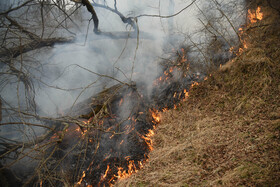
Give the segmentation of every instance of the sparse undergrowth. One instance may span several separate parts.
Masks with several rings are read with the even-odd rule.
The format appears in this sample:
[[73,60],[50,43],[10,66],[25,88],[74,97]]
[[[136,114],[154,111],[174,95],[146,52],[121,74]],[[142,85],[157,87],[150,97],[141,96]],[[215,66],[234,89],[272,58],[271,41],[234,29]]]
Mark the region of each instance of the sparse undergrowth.
[[264,15],[264,20],[253,25],[245,31],[248,38],[249,46],[244,52],[219,70],[213,73],[207,80],[192,88],[189,99],[179,109],[165,112],[162,116],[162,121],[157,128],[154,138],[154,150],[150,155],[150,162],[136,174],[125,180],[119,181],[116,186],[232,186],[280,186],[280,67],[280,21],[278,12],[267,7],[263,7]]

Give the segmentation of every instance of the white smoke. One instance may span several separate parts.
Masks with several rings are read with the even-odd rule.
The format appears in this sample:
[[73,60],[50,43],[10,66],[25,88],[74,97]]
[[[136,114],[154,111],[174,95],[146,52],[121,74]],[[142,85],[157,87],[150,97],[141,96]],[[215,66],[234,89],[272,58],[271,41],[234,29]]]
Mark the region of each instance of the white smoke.
[[[165,45],[169,45],[168,40],[170,36],[180,38],[180,34],[190,32],[196,28],[195,11],[193,7],[173,18],[172,22],[168,24],[168,19],[164,19],[157,17],[140,17],[137,21],[140,33],[138,42],[136,35],[132,29],[121,21],[119,16],[105,9],[96,7],[95,8],[99,18],[99,29],[116,37],[114,38],[102,35],[97,35],[92,32],[92,22],[87,36],[87,20],[81,29],[83,33],[80,33],[74,43],[62,45],[55,45],[47,55],[37,54],[37,58],[44,64],[44,69],[46,76],[41,79],[53,86],[66,89],[79,88],[84,88],[96,81],[97,83],[84,90],[80,89],[73,91],[63,91],[58,89],[50,88],[46,86],[37,90],[36,99],[38,106],[46,113],[57,113],[57,108],[61,111],[72,106],[79,95],[79,101],[90,96],[94,93],[112,85],[118,83],[108,78],[100,78],[89,71],[113,77],[121,81],[127,82],[132,81],[145,83],[149,88],[160,70],[158,65],[159,57],[163,56]],[[141,1],[121,0],[116,2],[118,10],[126,17],[134,17],[142,14],[153,15],[166,15],[177,12],[187,5],[192,1],[182,2],[175,2],[174,11],[170,12],[169,5],[172,0],[156,1]],[[89,19],[91,15],[87,11],[85,7],[82,7],[84,11],[83,15]],[[113,1],[107,1],[109,7],[114,7]],[[176,35],[178,28],[182,33]],[[125,36],[122,38],[117,38],[120,36]]]

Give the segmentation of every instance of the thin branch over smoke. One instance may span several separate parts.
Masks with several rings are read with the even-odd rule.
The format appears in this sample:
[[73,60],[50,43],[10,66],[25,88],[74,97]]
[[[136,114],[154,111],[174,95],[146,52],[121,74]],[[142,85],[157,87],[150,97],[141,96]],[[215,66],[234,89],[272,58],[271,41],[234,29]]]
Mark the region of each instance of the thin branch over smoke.
[[125,17],[117,8],[116,0],[115,0],[114,7],[114,9],[106,5],[99,4],[94,2],[93,5],[93,6],[105,9],[110,11],[116,14],[121,18],[122,22],[130,25],[135,29],[133,30],[136,30],[136,26],[134,21],[132,20],[135,18],[129,17]]
[[7,49],[4,51],[0,52],[0,58],[6,58],[4,57],[14,58],[18,57],[18,56],[33,50],[39,49],[45,47],[51,47],[55,45],[56,44],[63,44],[73,42],[74,40],[70,38],[71,39],[63,38],[47,38],[49,39],[44,39],[36,40],[20,46]]
[[87,0],[72,0],[77,3],[82,3],[85,7],[86,5],[87,10],[92,14],[92,19],[94,23],[94,32],[96,33],[100,32],[98,30],[99,20],[97,15],[93,7],[89,1]]
[[176,13],[171,15],[165,15],[167,16],[163,15],[155,15],[143,14],[136,16],[136,18],[145,17],[154,17],[165,18],[169,18],[174,17],[180,14],[193,5],[196,1],[197,0],[193,0],[191,3]]

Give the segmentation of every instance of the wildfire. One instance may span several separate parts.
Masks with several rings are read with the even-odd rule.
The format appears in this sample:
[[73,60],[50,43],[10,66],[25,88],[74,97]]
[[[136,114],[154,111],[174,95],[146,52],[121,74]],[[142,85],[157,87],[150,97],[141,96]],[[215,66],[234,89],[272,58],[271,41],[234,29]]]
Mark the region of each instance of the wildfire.
[[186,101],[189,96],[189,91],[188,93],[186,89],[184,89],[184,101]]
[[168,109],[169,108],[164,108],[163,107],[162,112],[166,112]]
[[[144,147],[144,158],[131,156],[131,155],[123,157],[123,154],[118,154],[119,156],[116,161],[111,162],[115,154],[113,149],[110,149],[110,153],[104,155],[103,164],[98,164],[97,167],[93,165],[93,160],[90,165],[86,171],[82,172],[80,180],[75,184],[89,186],[87,178],[91,176],[95,171],[90,168],[93,166],[97,169],[102,169],[102,172],[97,174],[99,182],[98,185],[111,186],[118,180],[127,178],[140,169],[144,167],[143,166],[148,160],[148,153],[153,150],[153,140],[152,138],[155,134],[154,130],[156,125],[161,122],[161,117],[162,113],[172,108],[176,109],[181,106],[180,101],[185,101],[189,96],[188,90],[197,85],[198,85],[198,82],[192,82],[191,86],[188,82],[184,82],[185,90],[183,86],[173,88],[169,90],[168,95],[171,100],[174,104],[168,103],[165,107],[161,107],[156,109],[153,108],[149,109],[149,118],[154,126],[149,129],[145,129],[145,135],[142,130],[138,132],[137,122],[141,119],[137,115],[127,118],[127,122],[122,126],[120,133],[115,132],[114,126],[107,127],[105,122],[102,121],[98,122],[99,125],[106,128],[105,132],[109,132],[112,130],[111,134],[108,136],[112,141],[116,141],[116,144],[118,148],[126,146],[129,142],[123,139],[116,138],[121,133],[123,137],[132,132],[137,134],[137,139]],[[158,84],[163,83],[163,86],[170,85],[173,81],[175,82],[179,78],[183,78],[187,76],[187,74],[182,74],[178,71],[186,70],[186,68],[181,70],[179,66],[181,63],[187,61],[186,56],[185,50],[183,48],[181,49],[182,53],[177,61],[178,64],[167,67],[162,73],[161,77],[157,78],[154,83],[158,85]],[[79,133],[83,134],[84,128],[91,124],[96,123],[93,119],[89,119],[91,120],[84,121],[81,130],[80,128],[74,129]],[[125,98],[120,98],[115,104],[119,106],[123,105]],[[198,74],[189,74],[195,80],[199,79]],[[144,113],[143,111],[138,112],[139,115],[147,114],[145,109]],[[189,69],[189,64],[186,65]],[[115,120],[116,121],[114,116],[113,124]],[[111,159],[111,152],[113,153]]]
[[173,72],[173,68],[172,66],[169,70],[170,74],[171,73]]
[[109,165],[108,163],[107,168],[103,176],[101,176],[101,180],[99,181],[104,181],[102,180],[106,179],[109,169]]
[[191,88],[198,85],[200,84],[198,82],[194,82],[193,84],[192,82]]
[[151,152],[153,149],[152,145],[153,146],[152,142],[153,144],[151,137],[155,135],[153,134],[155,134],[153,130],[149,129],[149,131],[145,136],[141,136],[141,138],[145,140],[145,141],[148,146],[148,148]]
[[85,175],[85,171],[84,170],[81,178],[77,183],[77,185],[81,185],[82,182],[86,174]]
[[[258,8],[255,10],[249,9],[248,12],[248,23],[247,27],[248,27],[252,24],[257,23],[257,22],[262,20],[263,18],[264,17],[260,7],[256,7]],[[230,48],[230,52],[234,52],[239,56],[242,52],[243,54],[244,49],[247,49],[248,47],[248,41],[245,40],[244,33],[244,28],[239,28],[239,33],[240,41],[242,45],[237,51],[234,51],[234,47],[232,47]]]
[[[136,165],[134,161],[133,160],[129,160],[129,158],[127,158],[128,163],[129,163],[127,167],[129,168],[127,170],[121,167],[118,167],[118,170],[117,175],[114,176],[119,180],[127,178],[134,173],[136,173],[138,170]],[[140,161],[138,161],[138,168],[142,169],[141,168],[143,167],[143,163]]]
[[163,72],[163,75],[156,79],[153,83],[154,85],[158,85],[160,83],[165,82],[171,79],[169,78],[172,78],[172,74],[175,69],[175,68],[178,69],[177,67],[169,67],[168,69]]
[[152,116],[154,124],[155,123],[159,123],[160,121],[161,116],[160,115],[159,111],[155,110],[151,110],[150,108],[150,112]]
[[255,22],[259,21],[263,19],[263,13],[261,12],[261,8],[259,7],[258,6],[256,10],[253,10],[249,9],[248,12],[248,18],[251,24],[252,23],[257,23]]
[[82,128],[78,127],[74,130],[77,132],[78,132],[83,136],[86,134],[87,130],[86,129],[82,130],[80,129]]
[[[257,22],[262,20],[263,18],[263,13],[261,12],[261,8],[259,7],[258,6],[256,10],[249,9],[248,11],[248,15],[249,25],[252,24],[256,23]],[[244,50],[248,48],[248,44],[247,43],[243,38],[241,42],[243,46],[243,48],[239,48],[237,55],[240,55]],[[239,29],[240,35],[241,37],[244,33],[243,27]]]

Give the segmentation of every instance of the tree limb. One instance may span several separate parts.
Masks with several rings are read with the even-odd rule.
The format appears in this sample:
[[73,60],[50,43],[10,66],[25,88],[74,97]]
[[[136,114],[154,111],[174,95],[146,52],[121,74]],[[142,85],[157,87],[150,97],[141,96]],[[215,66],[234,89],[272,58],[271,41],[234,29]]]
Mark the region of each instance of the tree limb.
[[23,45],[15,47],[10,48],[0,52],[0,58],[15,58],[22,54],[33,50],[38,49],[45,47],[54,46],[52,45],[58,44],[69,43],[73,41],[73,39],[59,38],[50,38],[48,39],[44,39],[37,41],[33,41]]
[[12,8],[4,12],[1,12],[0,15],[6,15],[13,11],[17,10],[23,7],[29,3],[35,0],[30,0],[28,1],[27,1],[24,3],[14,8]]
[[116,0],[114,5],[115,9],[111,8],[111,7],[95,3],[94,1],[93,6],[106,9],[118,15],[121,19],[123,23],[126,23],[130,25],[135,29],[133,30],[136,30],[136,26],[134,21],[133,21],[132,17],[125,17],[122,13],[118,11],[116,5]]
[[144,14],[136,16],[136,18],[143,17],[153,17],[166,18],[170,18],[178,15],[194,4],[196,1],[197,0],[193,0],[190,4],[182,9],[178,12],[174,14],[165,16],[159,15],[154,15]]
[[94,31],[95,33],[99,33],[98,29],[99,21],[96,13],[92,5],[91,4],[88,0],[82,0],[81,3],[85,6],[86,6],[88,11],[92,14],[92,18],[94,23]]
[[26,34],[27,35],[32,39],[34,40],[38,40],[40,37],[35,34],[31,32],[30,32],[23,27],[16,21],[7,15],[5,15],[5,18],[13,25],[18,28],[21,32]]

